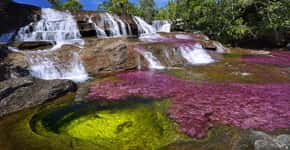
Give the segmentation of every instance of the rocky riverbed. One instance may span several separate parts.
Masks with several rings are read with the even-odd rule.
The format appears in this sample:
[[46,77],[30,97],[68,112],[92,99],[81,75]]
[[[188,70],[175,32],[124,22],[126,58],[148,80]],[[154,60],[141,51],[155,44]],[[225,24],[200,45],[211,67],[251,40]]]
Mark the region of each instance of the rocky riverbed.
[[[3,6],[6,8],[15,7],[27,13],[25,18],[13,26],[4,28],[0,34],[17,29],[11,39],[0,45],[0,149],[7,150],[46,150],[54,149],[65,150],[78,149],[82,150],[105,149],[149,149],[222,150],[288,150],[290,146],[290,98],[290,52],[285,49],[276,49],[264,50],[227,47],[198,32],[189,33],[183,32],[157,33],[155,28],[137,16],[111,14],[104,12],[85,12],[75,13],[61,12],[50,9],[42,9],[10,3]],[[5,16],[6,22],[12,21]],[[51,23],[58,19],[58,24]]]

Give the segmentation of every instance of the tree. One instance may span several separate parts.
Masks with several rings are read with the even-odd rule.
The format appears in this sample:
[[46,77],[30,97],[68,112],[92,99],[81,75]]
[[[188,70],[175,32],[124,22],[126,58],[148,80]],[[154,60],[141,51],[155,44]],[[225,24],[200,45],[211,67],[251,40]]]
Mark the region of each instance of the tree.
[[52,5],[52,8],[60,10],[65,10],[74,11],[81,10],[82,8],[82,4],[77,0],[67,0],[67,1],[63,3],[59,0],[48,0],[48,3],[49,1]]
[[52,8],[59,10],[63,9],[62,8],[62,4],[60,0],[48,0],[48,1],[52,6]]
[[127,0],[108,0],[110,1],[105,1],[98,5],[97,10],[102,11],[107,11],[113,13],[124,13],[136,15],[137,14],[137,10],[135,6]]
[[154,0],[139,0],[138,6],[139,10],[139,16],[143,18],[145,20],[149,22],[153,20],[155,16],[155,15],[157,12]]
[[77,0],[70,0],[66,1],[66,2],[62,4],[62,9],[72,11],[77,11],[82,9],[82,4]]

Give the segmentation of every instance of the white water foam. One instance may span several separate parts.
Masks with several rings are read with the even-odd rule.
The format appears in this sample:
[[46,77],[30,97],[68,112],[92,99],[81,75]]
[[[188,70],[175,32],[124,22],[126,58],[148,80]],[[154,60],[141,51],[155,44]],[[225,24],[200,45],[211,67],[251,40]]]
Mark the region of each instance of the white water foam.
[[61,59],[56,56],[49,54],[51,55],[46,55],[44,54],[40,55],[36,55],[30,54],[32,55],[26,55],[27,57],[26,58],[29,65],[31,75],[38,78],[46,80],[63,79],[67,79],[72,80],[76,82],[82,82],[88,79],[88,75],[84,67],[81,59],[78,53],[75,52],[70,55],[72,55],[70,60],[66,62],[61,62],[60,64]]
[[19,41],[52,41],[56,43],[57,44],[77,44],[81,46],[84,45],[84,41],[81,38],[80,32],[79,32],[77,24],[72,15],[68,12],[64,12],[58,11],[48,8],[43,8],[42,10],[42,14],[41,19],[35,24],[31,24],[24,27],[19,30],[17,35],[15,39]]
[[166,67],[162,65],[160,61],[154,56],[152,52],[144,50],[146,49],[139,47],[134,49],[141,54],[146,60],[149,64],[148,68],[149,67],[151,69],[161,70],[166,68]]
[[215,62],[213,58],[206,52],[205,48],[204,50],[200,44],[196,44],[194,45],[182,46],[180,47],[181,53],[185,60],[186,59],[190,64],[194,65],[198,65],[207,64]]
[[98,26],[97,25],[92,19],[93,16],[86,16],[88,19],[88,23],[94,24],[92,25],[94,26],[96,33],[97,37],[107,37],[107,36],[104,30],[102,29]]
[[138,27],[138,30],[141,35],[142,37],[142,35],[155,34],[156,32],[155,28],[151,25],[149,24],[141,18],[137,16],[134,16],[133,18]]
[[32,51],[22,51],[12,47],[9,47],[10,50],[16,52],[24,54],[26,56],[26,60],[29,65],[30,72],[32,76],[42,79],[48,80],[59,79],[67,79],[72,80],[76,82],[80,82],[84,81],[88,79],[88,75],[84,67],[81,59],[78,53],[74,52],[72,53],[68,51],[62,56],[55,54],[57,49],[61,48],[63,44],[77,44],[81,47],[85,42],[80,38],[81,36],[77,26],[76,22],[71,14],[67,12],[62,12],[47,8],[42,8],[42,19],[35,24],[32,24],[25,27],[21,28],[16,37],[16,40],[23,41],[44,41],[55,42],[55,45],[51,49]]
[[153,26],[157,32],[171,32],[171,24],[169,20],[155,20],[152,22]]
[[177,34],[175,35],[176,39],[188,40],[192,40],[193,38],[191,36],[184,34]]

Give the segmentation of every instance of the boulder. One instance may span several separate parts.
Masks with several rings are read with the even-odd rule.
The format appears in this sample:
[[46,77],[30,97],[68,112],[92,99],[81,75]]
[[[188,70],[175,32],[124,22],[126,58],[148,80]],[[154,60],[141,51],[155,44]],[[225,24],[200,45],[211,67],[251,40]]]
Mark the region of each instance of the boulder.
[[72,81],[66,80],[49,80],[51,81],[45,80],[35,79],[31,77],[23,77],[21,78],[11,79],[0,82],[0,117],[8,114],[14,112],[39,105],[50,100],[57,98],[66,94],[66,93],[76,91],[77,87]]
[[22,27],[29,24],[30,23],[39,20],[40,18],[41,11],[39,7],[31,6],[32,5],[19,4],[9,1],[3,1],[1,0],[0,5],[0,21],[1,23],[0,34],[7,33],[18,30],[18,28]]
[[2,61],[8,56],[8,52],[9,52],[6,45],[0,45],[0,61]]
[[21,77],[28,76],[29,74],[29,70],[26,69],[19,66],[10,65],[6,64],[0,64],[0,73],[1,71],[0,77],[0,81],[6,80],[8,79]]
[[[114,39],[98,40],[90,39],[86,41],[86,43],[85,47],[82,51],[81,56],[87,71],[91,74],[96,75],[103,75],[132,69],[137,68],[136,58],[136,54],[133,49],[130,49],[128,41],[127,42],[125,38],[123,39]],[[96,47],[96,43],[98,43],[97,45]]]
[[11,52],[7,49],[7,45],[0,45],[0,73],[1,71],[0,77],[0,81],[6,80],[12,78],[23,77],[29,75],[29,71],[26,69],[27,67],[24,61],[23,55],[16,53],[9,53]]

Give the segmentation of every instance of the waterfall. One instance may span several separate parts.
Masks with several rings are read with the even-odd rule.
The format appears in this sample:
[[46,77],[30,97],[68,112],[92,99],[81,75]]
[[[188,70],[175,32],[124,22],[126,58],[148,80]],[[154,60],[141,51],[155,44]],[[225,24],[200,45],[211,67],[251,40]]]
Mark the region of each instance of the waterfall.
[[195,65],[206,64],[213,63],[214,61],[208,53],[204,50],[200,44],[196,44],[194,45],[186,45],[182,46],[179,48],[181,51],[182,57],[187,60],[190,64]]
[[121,34],[124,36],[129,35],[127,33],[127,29],[125,23],[118,17],[120,16],[114,15],[115,19],[119,22],[121,29]]
[[138,27],[139,32],[141,35],[142,37],[142,35],[155,34],[156,32],[155,28],[154,27],[150,25],[145,21],[139,17],[138,16],[134,16],[133,18]]
[[107,37],[106,33],[105,32],[105,31],[98,26],[97,25],[94,21],[93,23],[92,17],[94,16],[86,16],[88,19],[88,23],[94,24],[92,25],[94,26],[96,33],[97,37]]
[[68,44],[77,44],[82,45],[84,44],[83,40],[80,39],[81,37],[77,24],[72,15],[68,12],[62,12],[58,11],[48,8],[44,8],[43,7],[42,12],[41,20],[34,24],[32,22],[31,24],[21,28],[18,32],[18,33],[15,39],[19,41],[51,41],[56,42],[56,44],[64,43]]
[[81,59],[78,53],[74,52],[66,51],[54,51],[60,48],[64,44],[77,44],[81,46],[85,44],[81,37],[77,24],[72,15],[68,12],[62,12],[58,11],[48,8],[43,8],[42,13],[41,20],[35,23],[31,23],[31,24],[24,27],[19,30],[15,38],[16,40],[25,42],[30,41],[43,41],[56,42],[53,48],[45,50],[29,51],[22,51],[15,48],[9,47],[9,49],[15,52],[21,53],[25,55],[26,61],[28,63],[30,72],[32,76],[43,79],[47,80],[60,79],[68,79],[72,80],[76,82],[80,82],[84,81],[89,77],[84,67]]
[[165,65],[164,67],[159,60],[154,56],[152,52],[148,51],[147,52],[144,48],[140,47],[136,47],[135,50],[138,52],[142,55],[143,55],[143,56],[149,64],[148,68],[149,67],[151,69],[159,69],[157,70],[165,69]]
[[57,55],[50,53],[26,54],[26,59],[29,65],[31,75],[38,78],[46,80],[61,79],[67,79],[72,80],[76,82],[82,82],[88,79],[88,75],[84,67],[80,57],[78,53],[74,52],[72,54],[71,52],[69,60],[65,60]]
[[152,23],[154,28],[155,28],[157,32],[170,32],[171,30],[171,25],[170,21],[166,20],[154,20]]
[[102,13],[101,15],[100,13],[101,20],[100,24],[103,24],[104,28],[108,30],[110,32],[108,36],[119,36],[121,35],[118,23],[117,22],[111,14],[107,13]]

